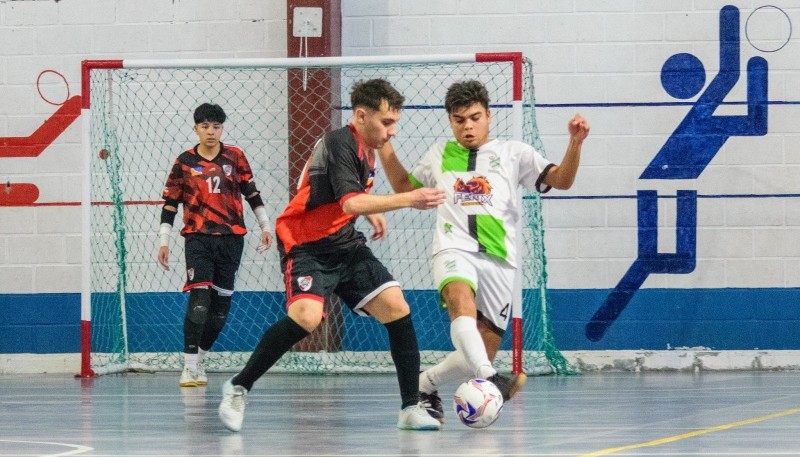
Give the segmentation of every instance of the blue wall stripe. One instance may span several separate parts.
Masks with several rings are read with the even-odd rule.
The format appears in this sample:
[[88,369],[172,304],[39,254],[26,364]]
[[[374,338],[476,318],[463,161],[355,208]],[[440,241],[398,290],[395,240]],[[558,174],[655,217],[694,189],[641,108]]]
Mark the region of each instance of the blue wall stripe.
[[[704,347],[716,350],[800,349],[800,288],[640,289],[600,341],[590,342],[585,335],[585,326],[611,289],[550,290],[551,322],[557,346],[563,350],[661,350],[684,347]],[[80,294],[0,294],[0,353],[75,353],[80,351]],[[150,294],[128,294],[129,333],[136,336],[132,351],[167,350],[180,352],[182,345],[182,324],[186,296],[182,293],[154,293]],[[447,314],[437,306],[421,307],[419,303],[429,302],[436,292],[425,290],[404,291],[412,309],[420,346],[424,350],[453,350],[449,338]],[[223,330],[218,346],[233,350],[250,351],[255,347],[263,332],[272,322],[255,322],[248,309],[267,295],[280,304],[284,294],[276,292],[237,292],[230,319],[246,327],[250,337],[236,347]],[[347,335],[343,344],[348,351],[385,350],[389,347],[384,330],[376,321],[346,313],[344,321]],[[365,328],[380,336],[370,341],[359,338]],[[157,299],[159,308],[167,313],[156,315],[147,309]],[[154,332],[170,335],[167,343],[157,343],[164,338],[151,338]],[[507,336],[503,348],[510,347]]]

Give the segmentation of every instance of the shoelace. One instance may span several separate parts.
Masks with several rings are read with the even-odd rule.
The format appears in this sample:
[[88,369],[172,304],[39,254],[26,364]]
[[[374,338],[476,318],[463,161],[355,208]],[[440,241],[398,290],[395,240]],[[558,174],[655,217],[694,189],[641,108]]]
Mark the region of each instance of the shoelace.
[[231,396],[230,401],[231,408],[237,411],[243,411],[244,407],[246,403],[246,396],[242,392],[235,390]]

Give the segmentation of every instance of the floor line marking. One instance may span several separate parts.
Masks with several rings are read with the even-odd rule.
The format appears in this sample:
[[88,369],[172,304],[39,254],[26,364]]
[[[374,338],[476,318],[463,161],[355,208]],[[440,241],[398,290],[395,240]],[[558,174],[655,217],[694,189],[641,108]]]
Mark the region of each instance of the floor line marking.
[[[36,441],[18,440],[0,439],[0,442],[7,443],[41,444],[74,448],[73,450],[51,454],[34,454],[44,457],[63,457],[76,455],[88,452],[94,450],[94,448],[82,445],[56,442]],[[0,454],[1,456],[6,454]]]
[[694,437],[705,434],[726,430],[737,427],[756,423],[794,414],[800,413],[800,407],[791,409],[764,416],[744,420],[702,429],[687,433],[659,439],[646,442],[611,448],[580,455],[579,457],[593,457],[611,454],[622,451],[655,446]]

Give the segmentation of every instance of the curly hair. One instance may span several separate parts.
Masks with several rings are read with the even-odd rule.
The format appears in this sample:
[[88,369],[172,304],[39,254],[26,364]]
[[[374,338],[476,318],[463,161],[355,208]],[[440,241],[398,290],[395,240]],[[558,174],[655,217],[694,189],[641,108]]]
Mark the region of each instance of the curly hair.
[[479,102],[485,109],[489,110],[489,97],[488,90],[481,82],[474,80],[455,82],[448,88],[445,99],[445,109],[449,115],[454,109],[467,107]]

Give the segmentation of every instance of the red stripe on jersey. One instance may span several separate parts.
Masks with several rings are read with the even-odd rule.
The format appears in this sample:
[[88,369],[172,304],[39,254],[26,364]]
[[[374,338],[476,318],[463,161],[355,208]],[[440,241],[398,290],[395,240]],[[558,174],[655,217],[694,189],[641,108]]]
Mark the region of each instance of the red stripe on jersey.
[[345,195],[341,198],[339,202],[339,206],[343,208],[346,201],[358,195],[362,195],[359,193],[354,193],[356,192]]
[[331,203],[316,208],[311,212],[305,211],[305,204],[310,193],[310,187],[306,186],[301,189],[276,221],[276,235],[282,240],[286,252],[290,253],[295,246],[311,241],[317,241],[333,234],[353,220],[357,216],[344,213],[339,203]]

